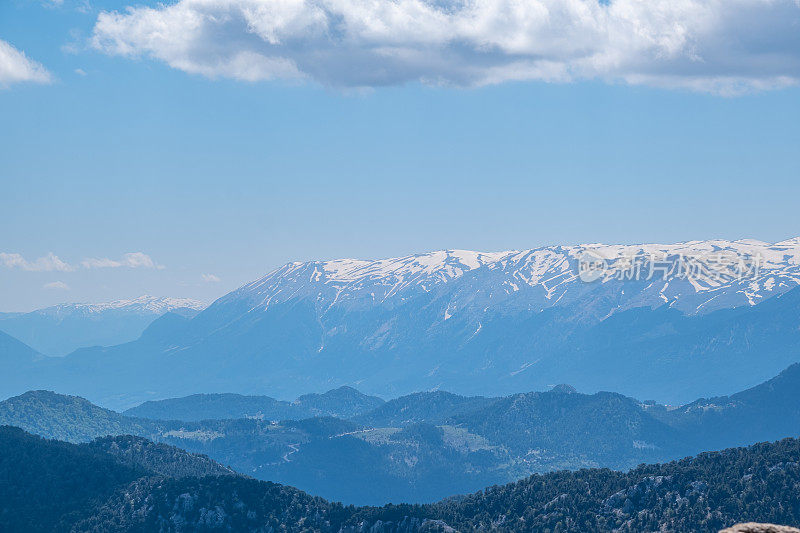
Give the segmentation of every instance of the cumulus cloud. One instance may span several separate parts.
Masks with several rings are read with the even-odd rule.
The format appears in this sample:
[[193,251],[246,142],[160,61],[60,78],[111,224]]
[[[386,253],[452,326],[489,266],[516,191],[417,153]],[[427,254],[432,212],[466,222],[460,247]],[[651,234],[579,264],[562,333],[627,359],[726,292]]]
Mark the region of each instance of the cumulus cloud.
[[114,260],[107,258],[89,258],[82,260],[81,265],[85,268],[91,269],[98,268],[118,268],[122,267],[135,268],[158,269],[163,269],[164,267],[155,263],[155,261],[148,255],[142,252],[134,252],[132,253],[127,253],[119,260]]
[[416,82],[464,86],[499,83],[512,80],[568,81],[590,79],[729,93],[794,85],[800,80],[800,0],[475,0],[180,0],[174,3],[101,13],[94,28],[92,46],[109,54],[154,58],[189,73],[251,81],[275,79],[312,79],[329,86],[365,87]]
[[0,252],[0,266],[11,269],[18,269],[26,271],[58,271],[67,272],[75,270],[75,268],[62,260],[57,256],[51,253],[37,259],[30,261],[26,259],[21,255],[17,253],[12,253]]
[[47,83],[51,82],[51,75],[44,66],[30,59],[21,51],[17,49],[7,42],[0,38],[0,87],[4,87],[16,83],[24,82]]
[[202,274],[202,278],[204,282],[211,283],[216,283],[221,281],[219,277],[213,274]]
[[70,290],[70,287],[65,283],[61,281],[53,281],[55,282],[50,282],[43,285],[43,289],[54,290]]

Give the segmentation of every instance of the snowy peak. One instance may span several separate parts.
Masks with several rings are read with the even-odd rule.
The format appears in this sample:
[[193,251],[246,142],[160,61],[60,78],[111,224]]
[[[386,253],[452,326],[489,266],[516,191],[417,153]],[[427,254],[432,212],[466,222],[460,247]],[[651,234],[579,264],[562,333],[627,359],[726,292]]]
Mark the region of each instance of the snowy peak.
[[39,310],[33,312],[50,316],[75,314],[88,315],[94,315],[109,311],[117,311],[138,314],[146,314],[159,315],[179,309],[189,309],[199,311],[206,307],[202,302],[196,300],[183,298],[157,297],[146,295],[136,298],[119,300],[102,303],[66,303]]

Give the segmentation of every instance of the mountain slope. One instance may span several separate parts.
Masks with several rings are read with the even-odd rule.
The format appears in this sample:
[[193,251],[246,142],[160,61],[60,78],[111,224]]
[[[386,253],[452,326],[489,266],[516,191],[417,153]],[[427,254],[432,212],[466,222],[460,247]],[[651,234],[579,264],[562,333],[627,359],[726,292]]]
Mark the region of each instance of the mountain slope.
[[140,437],[129,435],[100,437],[86,444],[87,449],[107,454],[122,464],[146,469],[153,474],[173,478],[196,477],[210,475],[239,475],[227,467],[223,466],[203,455],[191,454],[179,448],[159,443]]
[[490,488],[483,492],[439,504],[435,516],[457,530],[540,531],[680,531],[713,532],[738,522],[768,522],[800,526],[800,440],[787,439],[780,442],[708,453],[666,464],[644,465],[626,473],[603,470],[584,470],[572,473],[562,472],[534,476],[509,485]]

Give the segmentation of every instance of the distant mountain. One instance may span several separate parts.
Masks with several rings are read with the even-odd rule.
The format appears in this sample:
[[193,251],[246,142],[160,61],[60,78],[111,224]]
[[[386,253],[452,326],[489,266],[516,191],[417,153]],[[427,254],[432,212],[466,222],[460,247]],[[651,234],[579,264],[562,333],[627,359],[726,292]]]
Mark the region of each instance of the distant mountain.
[[[524,390],[545,390],[555,383],[568,383],[586,392],[609,390],[662,403],[682,404],[700,397],[724,395],[753,386],[800,360],[800,286],[800,238],[771,244],[748,241],[700,241],[671,245],[549,247],[521,252],[490,253],[447,251],[376,261],[340,260],[289,264],[224,296],[190,320],[155,321],[139,340],[116,346],[78,349],[63,361],[31,364],[15,373],[32,376],[25,389],[53,388],[86,396],[108,407],[128,408],[153,398],[177,397],[205,391],[230,391],[255,396],[266,390],[282,398],[348,385],[372,395],[398,396],[421,390],[447,390],[470,396],[501,396]],[[0,392],[9,395],[21,392],[0,375]],[[588,278],[586,264],[597,267]]]
[[[677,531],[713,532],[738,522],[758,521],[800,525],[800,441],[792,439],[707,454],[662,465],[643,465],[625,474],[604,469],[534,475],[521,481],[429,505],[397,505],[365,508],[345,507],[306,494],[293,488],[227,474],[222,467],[172,448],[162,447],[127,437],[80,445],[40,439],[15,428],[1,427],[0,436],[0,529],[11,531],[177,531],[220,530],[248,532],[279,531],[410,533],[429,531],[596,531],[600,532]],[[149,450],[148,454],[105,451],[112,448]]]
[[143,296],[135,299],[96,304],[78,303],[62,304],[26,313],[0,313],[0,329],[24,342],[44,354],[52,356],[62,356],[82,347],[117,345],[135,340],[154,319],[168,312],[180,313],[192,317],[205,307],[200,301],[182,298],[160,298],[149,296]]
[[138,406],[124,411],[124,415],[161,420],[171,420],[194,421],[218,419],[256,418],[266,420],[297,420],[322,416],[331,416],[341,418],[349,418],[370,411],[385,402],[380,398],[365,395],[350,387],[341,387],[322,394],[311,394],[302,396],[293,402],[280,401],[268,396],[247,396],[229,393],[223,394],[197,394],[179,398],[151,401],[145,402]]
[[307,412],[302,412],[303,416],[298,416],[298,411],[288,402],[277,400],[268,396],[247,396],[229,393],[222,394],[197,394],[179,398],[149,401],[124,411],[124,415],[159,420],[171,420],[194,421],[217,419],[255,418],[267,420],[281,420],[307,418]]
[[31,363],[43,356],[26,344],[11,336],[1,331],[0,332],[0,365],[4,366],[9,365],[23,363]]
[[321,394],[308,394],[300,396],[293,402],[293,406],[309,413],[311,417],[322,416],[327,416],[341,418],[351,418],[372,411],[385,403],[383,399],[375,396],[368,396],[351,387],[343,386]]
[[0,331],[0,375],[1,389],[5,391],[6,395],[18,393],[24,391],[34,382],[41,378],[41,367],[47,358],[29,346],[4,332]]

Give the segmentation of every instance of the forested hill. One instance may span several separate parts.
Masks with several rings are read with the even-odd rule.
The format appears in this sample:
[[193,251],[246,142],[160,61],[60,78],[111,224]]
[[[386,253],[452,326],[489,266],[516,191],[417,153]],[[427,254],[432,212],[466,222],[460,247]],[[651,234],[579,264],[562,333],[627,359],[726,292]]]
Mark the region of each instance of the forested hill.
[[[499,398],[464,397],[442,391],[418,393],[383,402],[350,389],[338,389],[322,395],[311,395],[287,405],[342,410],[363,409],[373,399],[381,403],[377,408],[348,420],[326,417],[276,423],[259,416],[246,419],[185,421],[132,418],[94,405],[81,398],[34,390],[0,403],[0,424],[14,425],[41,436],[74,442],[85,442],[100,436],[131,434],[209,456],[216,461],[255,478],[287,484],[328,499],[356,505],[381,505],[391,502],[431,503],[454,494],[469,493],[490,485],[512,482],[532,474],[557,470],[604,467],[625,471],[642,463],[663,462],[702,452],[797,436],[800,425],[800,365],[793,365],[769,382],[731,396],[700,400],[674,409],[606,392],[587,395],[563,385],[546,392],[534,392]],[[237,400],[265,397],[208,396],[153,403],[150,407],[170,407],[150,414],[181,413],[188,419],[198,418],[196,414],[242,407]]]
[[8,426],[0,428],[0,515],[0,531],[239,531],[402,532],[431,531],[611,531],[717,531],[738,522],[755,521],[800,525],[800,441],[793,439],[712,453],[661,465],[643,465],[627,473],[596,469],[538,475],[466,496],[423,506],[344,507],[288,487],[232,474],[204,457],[132,437],[115,437],[80,445],[42,439]]

